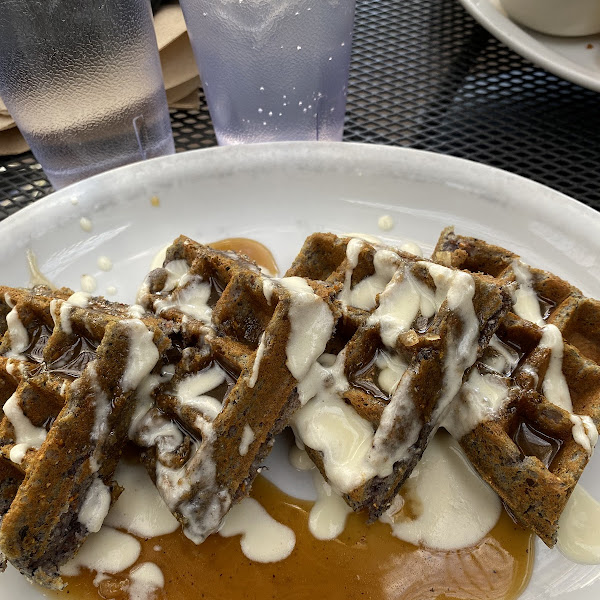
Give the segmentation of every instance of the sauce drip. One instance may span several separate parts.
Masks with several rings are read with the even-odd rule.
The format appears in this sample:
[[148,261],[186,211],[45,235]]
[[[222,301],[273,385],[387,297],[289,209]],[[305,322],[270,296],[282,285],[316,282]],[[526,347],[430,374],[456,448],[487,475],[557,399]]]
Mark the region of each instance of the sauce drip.
[[266,274],[272,276],[276,276],[279,272],[274,256],[268,248],[261,243],[255,240],[247,238],[227,238],[207,244],[211,247],[217,250],[238,252],[245,255],[254,261],[267,272]]
[[[199,546],[195,546],[180,531],[148,540],[141,540],[142,550],[138,563],[149,561],[159,566],[165,577],[165,588],[157,591],[156,598],[182,600],[203,598],[207,600],[240,600],[276,598],[297,599],[317,596],[335,600],[369,599],[378,600],[413,600],[437,598],[503,600],[517,598],[528,582],[533,562],[533,535],[515,525],[505,512],[492,530],[476,547],[454,551],[438,551],[419,548],[392,537],[389,526],[378,522],[367,527],[364,516],[351,513],[344,532],[334,541],[318,541],[308,531],[308,519],[311,503],[288,496],[262,477],[257,477],[252,494],[276,520],[292,528],[296,534],[296,546],[289,558],[277,563],[254,563],[241,553],[239,536],[224,538],[215,533]],[[91,600],[100,598],[127,599],[125,575],[112,577],[100,583],[99,589],[93,586],[94,574],[84,570],[78,577],[65,578],[69,585],[64,592],[55,592],[55,597]]]

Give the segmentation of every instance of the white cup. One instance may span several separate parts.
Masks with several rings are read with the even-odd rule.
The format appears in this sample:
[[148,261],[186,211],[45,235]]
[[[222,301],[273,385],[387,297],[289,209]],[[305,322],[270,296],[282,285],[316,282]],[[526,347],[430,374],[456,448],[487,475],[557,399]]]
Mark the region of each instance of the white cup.
[[590,35],[600,32],[600,0],[501,0],[502,5],[511,19],[534,30],[547,34],[561,36],[579,36]]

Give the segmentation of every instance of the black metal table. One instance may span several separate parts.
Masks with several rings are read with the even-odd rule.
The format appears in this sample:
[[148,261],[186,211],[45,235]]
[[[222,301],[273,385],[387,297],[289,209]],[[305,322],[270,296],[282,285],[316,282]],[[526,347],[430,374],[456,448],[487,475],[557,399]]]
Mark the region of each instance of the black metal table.
[[[412,147],[464,157],[508,170],[541,182],[600,210],[600,94],[567,82],[537,67],[510,50],[474,21],[456,0],[358,0],[345,132],[345,140]],[[0,158],[0,220],[51,192],[51,188],[35,158],[29,154]],[[216,143],[206,107],[201,96],[201,110],[172,111],[171,116],[177,151],[208,147]]]

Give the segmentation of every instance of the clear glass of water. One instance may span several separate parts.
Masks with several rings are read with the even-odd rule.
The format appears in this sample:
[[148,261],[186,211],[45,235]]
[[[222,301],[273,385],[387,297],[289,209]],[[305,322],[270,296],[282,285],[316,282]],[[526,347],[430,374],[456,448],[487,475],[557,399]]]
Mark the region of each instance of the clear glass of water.
[[59,188],[94,174],[128,163],[175,152],[149,0],[2,0],[0,8],[0,95],[54,187]]
[[224,144],[295,140],[341,140],[344,122],[355,0],[180,0],[218,142]]

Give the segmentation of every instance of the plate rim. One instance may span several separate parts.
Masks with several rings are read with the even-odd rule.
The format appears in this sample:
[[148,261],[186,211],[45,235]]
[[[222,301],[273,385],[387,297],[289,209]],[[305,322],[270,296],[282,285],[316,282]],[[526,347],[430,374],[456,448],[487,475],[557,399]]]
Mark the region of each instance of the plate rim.
[[566,80],[593,91],[600,92],[600,72],[595,78],[592,70],[581,66],[545,45],[534,37],[524,28],[515,23],[499,11],[491,0],[458,0],[467,12],[487,30],[512,50],[529,60],[538,66]]
[[[145,194],[155,181],[159,181],[167,175],[175,180],[180,175],[193,169],[195,178],[200,179],[205,176],[231,175],[238,163],[242,174],[250,173],[258,166],[268,166],[268,170],[286,167],[297,173],[311,173],[311,166],[327,169],[330,165],[337,169],[336,173],[372,176],[378,172],[400,180],[439,184],[491,200],[507,196],[511,202],[521,199],[526,210],[539,210],[541,205],[553,207],[563,215],[565,210],[582,223],[588,240],[595,234],[595,247],[600,250],[600,212],[562,193],[542,184],[503,170],[473,161],[448,155],[407,148],[357,143],[291,142],[246,146],[213,147],[150,160],[113,170],[68,187],[19,211],[0,224],[0,262],[10,244],[7,233],[16,236],[32,229],[32,219],[59,210],[70,218],[79,219],[81,212],[75,208],[102,209],[107,196],[116,189],[135,189],[141,185]],[[79,207],[74,207],[72,201],[75,197],[81,201]]]
[[210,147],[156,158],[127,165],[99,174],[56,191],[12,214],[0,223],[0,262],[4,251],[19,235],[32,233],[31,220],[50,212],[72,216],[73,204],[84,208],[89,201],[96,211],[102,190],[110,192],[136,185],[147,187],[158,186],[167,176],[174,180],[181,175],[189,174],[191,168],[200,176],[231,175],[232,169],[247,172],[260,167],[287,169],[297,172],[309,170],[326,165],[341,172],[380,171],[416,181],[424,181],[462,188],[478,195],[497,196],[505,192],[506,198],[518,194],[525,204],[543,206],[545,212],[566,210],[582,219],[582,223],[592,226],[600,239],[600,212],[582,202],[542,183],[502,169],[461,157],[418,149],[386,145],[348,142],[276,142],[272,143]]

